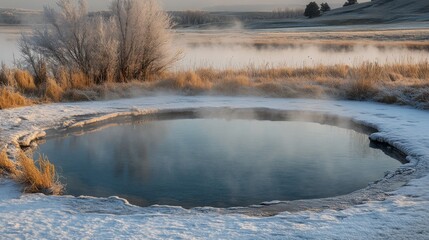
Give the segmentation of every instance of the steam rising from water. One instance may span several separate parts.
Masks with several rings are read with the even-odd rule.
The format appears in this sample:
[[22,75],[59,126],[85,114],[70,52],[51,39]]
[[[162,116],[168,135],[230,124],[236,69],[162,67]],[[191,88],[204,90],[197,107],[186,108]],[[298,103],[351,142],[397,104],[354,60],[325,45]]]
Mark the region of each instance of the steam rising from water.
[[[173,66],[172,70],[185,70],[201,68],[230,69],[236,69],[250,67],[260,68],[261,67],[310,67],[321,64],[325,65],[346,64],[352,66],[361,64],[365,62],[376,62],[380,64],[393,63],[405,63],[410,64],[424,61],[428,61],[428,52],[423,50],[416,50],[398,46],[392,46],[382,47],[366,44],[365,43],[352,45],[325,45],[305,43],[306,44],[296,43],[281,45],[276,43],[264,44],[259,44],[249,43],[249,36],[246,34],[247,41],[238,37],[226,37],[223,39],[217,39],[216,42],[203,42],[197,37],[190,40],[180,35],[175,39],[176,47],[183,51],[182,59]],[[20,35],[21,30],[7,27],[0,27],[0,61],[9,65],[13,64],[15,58],[20,58],[17,41]],[[29,29],[21,29],[25,32]],[[203,37],[207,41],[207,35]]]
[[249,67],[310,67],[320,65],[328,65],[345,64],[351,66],[359,65],[365,62],[375,62],[382,64],[407,63],[407,64],[428,61],[428,54],[426,51],[412,50],[402,47],[390,47],[382,48],[372,45],[331,46],[329,47],[314,44],[278,46],[279,45],[267,45],[263,46],[246,44],[184,44],[183,49],[184,57],[176,64],[175,69],[180,70],[203,68],[228,69],[235,68],[237,69]]

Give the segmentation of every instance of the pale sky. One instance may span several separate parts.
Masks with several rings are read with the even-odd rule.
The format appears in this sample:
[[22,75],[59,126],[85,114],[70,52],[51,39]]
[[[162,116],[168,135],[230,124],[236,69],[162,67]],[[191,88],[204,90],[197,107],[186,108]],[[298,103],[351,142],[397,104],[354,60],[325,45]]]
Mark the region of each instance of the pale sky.
[[[167,0],[160,0],[165,9],[169,10],[204,9],[209,9],[216,6],[226,6],[222,8],[226,8],[229,6],[245,5],[254,9],[267,10],[271,7],[275,8],[281,6],[286,7],[290,6],[291,7],[303,6],[312,0],[236,0]],[[53,5],[57,0],[0,0],[0,8],[15,8],[38,9],[42,9],[44,5]],[[109,0],[87,0],[92,11],[93,10],[102,10],[107,8]],[[346,0],[323,0],[317,1],[319,4],[326,1],[332,6],[343,4]],[[362,0],[359,2],[370,1],[368,0]]]

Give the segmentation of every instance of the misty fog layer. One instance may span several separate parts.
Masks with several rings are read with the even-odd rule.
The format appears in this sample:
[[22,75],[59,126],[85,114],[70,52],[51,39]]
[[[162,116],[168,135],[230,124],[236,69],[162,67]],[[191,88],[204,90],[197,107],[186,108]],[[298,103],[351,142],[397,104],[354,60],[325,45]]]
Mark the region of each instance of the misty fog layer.
[[[304,44],[288,45],[284,46],[275,44],[262,46],[245,43],[241,44],[205,43],[200,43],[186,42],[186,40],[175,43],[176,49],[182,51],[181,59],[173,66],[173,70],[185,70],[201,68],[232,69],[251,67],[309,67],[319,65],[325,65],[346,64],[352,66],[360,65],[365,62],[376,62],[380,64],[391,63],[416,63],[428,60],[428,52],[423,50],[414,50],[403,47],[395,47],[391,46],[383,48],[379,46],[367,45],[335,46],[325,47],[321,45]],[[19,39],[21,30],[15,30],[10,28],[0,27],[0,60],[9,65],[13,63],[14,57],[18,59],[20,55],[18,48],[17,40]],[[25,32],[29,29],[23,29]]]
[[345,64],[351,66],[356,66],[366,62],[376,62],[380,64],[407,63],[416,63],[428,60],[428,51],[411,50],[403,47],[390,47],[382,48],[371,45],[359,45],[343,47],[326,47],[310,44],[290,46],[258,46],[242,44],[229,45],[215,44],[187,44],[183,46],[183,57],[175,67],[181,70],[203,68],[209,67],[217,69],[233,69],[251,67],[310,67],[320,65],[328,65]]
[[59,170],[67,187],[67,193],[75,195],[108,196],[119,196],[127,198],[130,202],[143,206],[155,204],[180,205],[186,207],[206,206],[225,207],[250,205],[272,200],[288,200],[326,197],[345,194],[366,186],[369,182],[382,178],[385,171],[397,168],[400,163],[384,154],[381,150],[370,148],[370,143],[367,135],[341,128],[313,123],[299,122],[208,119],[185,119],[181,120],[152,121],[108,128],[78,136],[53,139],[40,146],[40,152],[47,155]]

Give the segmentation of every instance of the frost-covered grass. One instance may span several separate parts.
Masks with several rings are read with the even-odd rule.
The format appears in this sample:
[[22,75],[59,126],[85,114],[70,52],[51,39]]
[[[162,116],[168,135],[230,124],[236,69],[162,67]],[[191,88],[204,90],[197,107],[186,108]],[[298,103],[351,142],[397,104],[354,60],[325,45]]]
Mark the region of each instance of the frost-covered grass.
[[32,193],[42,192],[44,193],[58,195],[56,194],[60,194],[64,187],[59,183],[57,174],[55,170],[55,166],[51,164],[47,157],[39,156],[37,163],[32,159],[27,156],[22,152],[18,155],[18,165],[20,170],[16,172],[16,179],[25,185],[25,192]]
[[11,161],[7,155],[6,149],[3,149],[0,153],[0,174],[7,174],[13,179],[23,184],[24,184],[24,191],[30,193],[42,192],[48,194],[52,194],[56,195],[62,193],[63,187],[59,181],[55,170],[55,166],[49,162],[49,161],[46,157],[40,156],[37,163],[32,159],[26,156],[21,150],[17,157],[17,161]]
[[0,174],[4,173],[14,175],[16,175],[17,172],[16,165],[13,161],[11,161],[7,155],[6,150],[7,149],[4,149],[0,151]]

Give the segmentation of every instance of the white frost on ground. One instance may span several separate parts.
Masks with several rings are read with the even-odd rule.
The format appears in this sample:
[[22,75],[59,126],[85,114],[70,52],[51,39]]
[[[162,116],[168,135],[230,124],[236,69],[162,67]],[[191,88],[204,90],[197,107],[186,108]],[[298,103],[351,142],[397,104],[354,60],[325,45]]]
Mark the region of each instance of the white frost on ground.
[[[86,197],[78,198],[66,196],[21,195],[17,186],[8,180],[0,180],[0,238],[60,239],[64,238],[79,239],[104,239],[108,238],[129,239],[165,239],[300,239],[429,239],[429,177],[428,173],[429,153],[429,112],[404,107],[362,102],[256,98],[163,96],[100,102],[71,103],[42,105],[0,111],[0,142],[4,145],[11,142],[17,143],[18,139],[24,135],[50,127],[62,125],[64,121],[69,125],[73,124],[74,116],[85,114],[108,114],[163,109],[210,107],[264,107],[276,109],[316,111],[344,116],[376,127],[381,131],[372,137],[388,142],[416,159],[413,164],[422,174],[421,179],[415,179],[391,194],[386,200],[381,202],[373,201],[340,211],[328,210],[319,213],[308,211],[293,213],[282,213],[273,217],[252,217],[236,214],[220,214],[214,209],[206,211],[190,210],[174,207],[156,207],[142,208],[129,205],[123,200],[116,198],[96,198]],[[13,145],[9,144],[9,150],[13,150]]]

